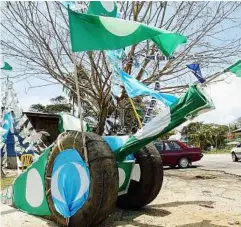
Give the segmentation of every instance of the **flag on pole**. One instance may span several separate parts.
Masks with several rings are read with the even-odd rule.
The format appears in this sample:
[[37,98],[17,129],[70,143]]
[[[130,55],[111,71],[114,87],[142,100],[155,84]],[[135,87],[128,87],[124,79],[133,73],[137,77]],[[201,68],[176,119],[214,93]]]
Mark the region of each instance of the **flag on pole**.
[[241,60],[239,60],[239,61],[227,68],[224,72],[230,72],[234,74],[238,77],[241,77]]
[[113,50],[118,49],[135,44],[142,41],[149,39],[156,43],[163,53],[167,56],[171,55],[180,44],[186,43],[186,37],[182,35],[175,33],[168,32],[168,31],[153,27],[140,23],[132,21],[128,21],[116,18],[99,16],[84,14],[72,11],[73,10],[68,9],[69,21],[70,34],[72,47],[73,52],[83,51],[100,50]]
[[4,62],[4,66],[1,67],[1,69],[10,71],[11,69],[12,71],[12,66],[11,66],[6,62]]
[[101,16],[116,17],[117,15],[117,7],[116,2],[112,1],[90,1],[89,6],[87,13],[96,15]]
[[121,70],[119,70],[120,76],[123,83],[126,91],[129,97],[132,98],[133,98],[140,95],[148,95],[154,97],[159,100],[163,102],[168,105],[170,105],[177,101],[179,99],[173,95],[168,94],[159,92],[151,89],[146,86],[136,79],[125,72]]
[[122,147],[114,151],[117,156],[117,161],[122,160],[129,154],[133,152],[133,150],[138,150],[149,143],[158,138],[162,135],[168,132],[185,122],[188,118],[197,116],[202,112],[211,110],[215,108],[211,98],[206,95],[204,91],[194,85],[189,87],[189,89],[186,94],[175,103],[169,107],[164,110],[154,118],[141,129],[137,131],[137,133],[131,137],[129,139]]
[[204,83],[206,80],[206,79],[202,77],[202,75],[199,64],[195,63],[191,64],[187,65],[187,66],[193,73],[197,78],[198,79],[200,83]]

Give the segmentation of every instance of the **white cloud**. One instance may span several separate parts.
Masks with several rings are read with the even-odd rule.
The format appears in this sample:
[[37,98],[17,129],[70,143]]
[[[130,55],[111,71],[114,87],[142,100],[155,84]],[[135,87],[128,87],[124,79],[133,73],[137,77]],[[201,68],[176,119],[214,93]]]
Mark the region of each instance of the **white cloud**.
[[230,82],[229,83],[223,82],[217,82],[219,83],[209,85],[206,89],[206,90],[210,95],[215,105],[216,109],[214,110],[201,115],[194,120],[197,121],[203,121],[207,123],[227,124],[233,121],[237,118],[241,116],[241,78],[237,78],[236,76],[232,75],[226,80]]

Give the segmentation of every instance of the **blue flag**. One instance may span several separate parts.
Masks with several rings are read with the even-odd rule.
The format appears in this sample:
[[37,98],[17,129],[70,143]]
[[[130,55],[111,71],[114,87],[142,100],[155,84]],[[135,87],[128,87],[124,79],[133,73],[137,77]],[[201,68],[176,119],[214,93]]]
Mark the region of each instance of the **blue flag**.
[[3,119],[3,123],[2,127],[4,131],[3,135],[2,136],[2,141],[4,142],[6,141],[9,130],[12,128],[13,124],[13,119],[10,112],[6,112],[8,113],[5,113]]
[[197,78],[198,79],[200,83],[204,83],[206,80],[206,79],[202,77],[202,75],[199,64],[195,63],[191,64],[187,65],[187,66],[193,73]]
[[148,95],[154,97],[159,100],[163,102],[167,105],[171,105],[172,104],[178,100],[178,98],[173,95],[168,94],[164,93],[160,93],[157,91],[151,89],[146,86],[136,79],[125,72],[121,70],[119,70],[120,76],[123,83],[126,91],[129,97],[132,98],[141,95]]

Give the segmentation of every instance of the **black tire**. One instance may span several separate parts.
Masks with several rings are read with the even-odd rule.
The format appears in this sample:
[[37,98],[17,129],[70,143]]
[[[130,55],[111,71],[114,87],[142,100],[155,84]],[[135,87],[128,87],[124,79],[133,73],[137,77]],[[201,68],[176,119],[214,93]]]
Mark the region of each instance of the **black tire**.
[[189,167],[190,163],[189,159],[186,157],[181,157],[178,162],[178,166],[181,168],[185,168]]
[[168,167],[173,168],[177,167],[175,166],[177,165],[171,165]]
[[162,186],[163,178],[163,167],[162,160],[159,153],[153,144],[149,144],[145,148],[138,152],[134,153],[136,159],[136,163],[140,165],[141,176],[140,177],[140,181],[131,180],[127,195],[126,194],[117,197],[117,206],[124,209],[137,209],[146,205],[153,201],[159,193]]
[[[89,198],[81,209],[76,212],[69,220],[68,226],[74,227],[75,226],[81,227],[94,226],[107,218],[115,206],[116,201],[118,194],[119,179],[117,166],[115,158],[108,145],[103,141],[101,137],[93,133],[86,133],[86,144],[88,152],[88,160],[91,179]],[[50,186],[51,188],[51,177],[54,161],[58,154],[63,150],[69,148],[75,148],[83,158],[82,139],[81,133],[72,131],[73,132],[63,133],[50,153],[45,174],[45,181],[48,204],[52,214],[53,219],[59,224],[66,227],[66,219],[56,211],[51,195]],[[57,144],[61,144],[60,148]]]
[[233,151],[232,153],[232,158],[233,162],[237,162],[238,160],[238,159],[235,153]]

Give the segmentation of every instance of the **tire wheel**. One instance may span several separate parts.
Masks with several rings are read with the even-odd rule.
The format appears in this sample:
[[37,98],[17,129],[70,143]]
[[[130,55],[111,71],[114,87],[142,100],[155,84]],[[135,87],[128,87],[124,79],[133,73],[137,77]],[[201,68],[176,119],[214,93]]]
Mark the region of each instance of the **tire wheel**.
[[124,209],[137,209],[150,203],[156,198],[160,191],[162,185],[163,179],[163,169],[162,160],[159,153],[153,144],[149,144],[145,148],[138,152],[134,153],[134,157],[136,158],[136,164],[139,164],[141,173],[140,176],[140,181],[131,180],[127,195],[126,194],[117,197],[117,206]]
[[188,167],[190,162],[188,158],[184,157],[180,158],[178,162],[178,166],[181,168],[187,168]]
[[238,159],[235,153],[233,151],[232,156],[232,158],[233,162],[237,162],[238,160]]
[[[103,141],[101,137],[93,133],[86,133],[86,143],[88,154],[88,159],[90,175],[90,190],[88,199],[84,205],[71,217],[70,217],[68,226],[74,227],[75,226],[81,227],[94,226],[107,218],[115,206],[116,201],[118,194],[119,179],[117,166],[115,158],[108,145]],[[82,135],[80,132],[72,131],[70,132],[61,134],[51,152],[50,153],[46,167],[45,180],[48,204],[52,214],[53,219],[59,224],[63,226],[67,226],[66,220],[62,215],[58,213],[54,205],[51,194],[51,177],[55,159],[60,152],[69,148],[75,148],[82,157],[83,159],[82,139]]]

